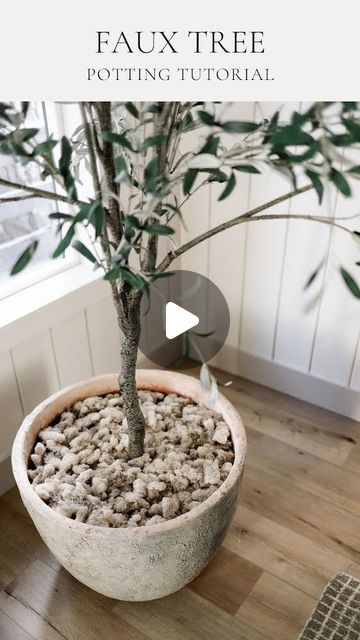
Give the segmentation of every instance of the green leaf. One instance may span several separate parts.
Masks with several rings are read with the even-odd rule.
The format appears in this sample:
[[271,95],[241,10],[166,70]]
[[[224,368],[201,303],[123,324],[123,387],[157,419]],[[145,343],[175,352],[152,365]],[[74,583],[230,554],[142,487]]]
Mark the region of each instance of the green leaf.
[[135,234],[136,230],[140,229],[142,227],[141,226],[140,222],[136,216],[132,215],[127,215],[125,218],[124,230],[124,234],[125,238],[129,243]]
[[319,201],[319,204],[321,204],[323,196],[324,191],[324,187],[322,182],[318,174],[310,170],[306,170],[306,174],[311,181],[317,193]]
[[330,174],[330,179],[335,185],[340,192],[346,197],[347,197],[351,196],[351,189],[348,183],[343,174],[336,170],[337,169],[332,168]]
[[356,261],[358,262],[355,262],[356,266],[360,266],[360,261]]
[[312,136],[296,126],[292,125],[288,125],[283,127],[276,132],[270,135],[270,141],[274,147],[278,147],[302,145],[309,145],[313,144],[314,140]]
[[105,274],[104,279],[108,281],[113,281],[120,278],[121,272],[120,273],[120,268],[121,267],[118,266],[114,267],[109,271]]
[[167,225],[158,224],[154,223],[155,224],[147,224],[147,225],[143,227],[145,231],[152,234],[161,235],[171,235],[175,233],[174,229]]
[[146,273],[147,277],[155,279],[165,278],[174,275],[175,272],[171,271],[167,271],[165,272],[148,272]]
[[75,240],[72,244],[72,247],[75,249],[82,255],[91,262],[95,264],[96,263],[97,264],[98,263],[96,258],[86,246],[79,240]]
[[125,267],[119,267],[121,273],[121,277],[129,283],[132,287],[136,289],[143,290],[146,288],[146,283],[142,277],[140,275],[136,274],[129,269]]
[[53,148],[58,144],[58,140],[49,139],[45,141],[38,144],[34,149],[33,154],[36,155],[46,155],[44,156],[50,155]]
[[88,218],[89,222],[93,225],[95,232],[96,239],[101,233],[103,224],[103,208],[100,202],[94,201],[91,206],[88,214]]
[[154,179],[158,174],[158,159],[155,157],[150,160],[147,164],[144,171],[145,179],[148,180]]
[[69,228],[67,232],[58,245],[54,251],[52,257],[56,258],[63,254],[64,252],[69,246],[73,238],[75,232],[74,225],[73,223]]
[[74,220],[74,216],[70,214],[59,212],[55,212],[50,214],[47,216],[51,219],[67,221],[72,221]]
[[159,134],[145,139],[140,148],[140,152],[145,153],[149,147],[159,147],[167,137],[163,134]]
[[217,136],[210,135],[207,139],[204,145],[201,149],[199,153],[202,154],[211,154],[216,155],[219,147],[220,140],[221,139]]
[[183,189],[184,195],[188,195],[190,192],[195,182],[198,171],[194,169],[188,169],[186,173],[185,174],[183,181]]
[[61,140],[61,154],[59,162],[59,166],[60,172],[62,176],[66,175],[69,170],[70,165],[71,161],[72,152],[72,148],[71,144],[69,140],[66,136],[63,136]]
[[25,142],[31,139],[36,136],[39,131],[39,129],[35,128],[22,128],[13,132],[13,136],[15,141],[18,143]]
[[237,171],[242,172],[254,174],[260,174],[260,171],[255,167],[251,165],[239,165],[232,167],[232,169]]
[[315,280],[321,269],[324,263],[323,260],[322,260],[320,264],[314,270],[310,275],[307,280],[304,286],[304,290],[307,290],[312,284]]
[[225,132],[232,133],[250,133],[258,129],[259,125],[256,123],[245,121],[227,121],[222,123],[217,123]]
[[128,182],[130,181],[130,177],[128,169],[128,165],[124,157],[124,156],[121,155],[116,157],[115,158],[114,162],[116,171],[118,172],[116,178],[116,182],[120,183],[123,182]]
[[351,101],[346,101],[348,102],[343,102],[343,111],[345,112],[352,111],[357,109],[357,102]]
[[25,101],[21,102],[21,110],[24,118],[26,118],[28,111],[30,103]]
[[334,134],[330,136],[330,142],[334,145],[338,147],[346,147],[350,146],[354,143],[354,139],[352,135],[348,133],[345,133],[341,134]]
[[340,272],[343,279],[346,285],[352,294],[358,299],[360,299],[360,289],[358,285],[351,275],[342,267],[340,267]]
[[300,127],[308,121],[308,114],[306,113],[302,113],[302,114],[296,111],[294,111],[291,118],[291,124]]
[[23,270],[27,265],[36,251],[38,244],[38,240],[33,240],[31,243],[24,251],[17,260],[11,270],[10,274],[11,276],[16,274]]
[[268,127],[268,130],[272,130],[276,128],[277,127],[280,114],[280,112],[281,111],[277,110],[270,119]]
[[355,142],[360,142],[360,124],[354,122],[354,120],[346,118],[342,119],[344,125],[345,125],[348,130],[353,138],[354,143]]
[[61,154],[59,162],[59,171],[63,178],[65,187],[68,194],[72,200],[77,201],[77,192],[74,178],[70,170],[71,159],[72,155],[72,146],[69,140],[66,136],[63,136],[61,142]]
[[224,189],[220,195],[217,201],[221,201],[225,199],[231,194],[234,189],[236,185],[236,180],[235,175],[236,174],[232,173],[231,174]]
[[12,109],[11,105],[8,104],[3,102],[0,102],[0,120],[3,120],[8,123],[11,123],[11,119],[8,114],[7,112],[12,110],[10,109]]
[[151,103],[144,109],[149,113],[159,113],[161,109],[158,103]]
[[107,132],[103,132],[102,137],[104,141],[105,142],[112,143],[116,143],[123,147],[124,147],[134,152],[136,152],[131,143],[127,138],[125,133],[121,134],[118,134],[111,131],[105,131]]
[[215,182],[222,183],[227,182],[228,178],[228,175],[224,172],[218,169],[212,169],[214,170],[209,170],[209,172],[210,176],[208,181],[211,182]]
[[203,124],[207,125],[208,126],[212,126],[214,123],[215,119],[213,115],[205,111],[199,111],[198,114],[199,118]]
[[93,203],[83,203],[80,208],[78,212],[74,217],[74,223],[83,222],[84,220],[88,220],[91,212],[91,210]]
[[159,171],[158,158],[154,156],[147,164],[144,171],[144,187],[147,192],[153,192],[157,191],[158,187],[159,178],[158,171]]
[[360,165],[357,165],[352,167],[348,170],[348,173],[360,174]]
[[126,102],[125,105],[126,110],[134,117],[137,119],[139,118],[139,112],[136,106],[133,102]]

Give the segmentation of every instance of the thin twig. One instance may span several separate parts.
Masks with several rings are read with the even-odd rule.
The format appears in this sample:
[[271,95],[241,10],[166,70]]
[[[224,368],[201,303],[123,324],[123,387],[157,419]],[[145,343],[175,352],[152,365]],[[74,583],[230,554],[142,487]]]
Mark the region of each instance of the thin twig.
[[94,187],[95,199],[101,201],[101,186],[99,177],[98,172],[96,156],[93,145],[93,137],[92,132],[87,116],[86,112],[85,103],[81,102],[80,105],[81,111],[84,127],[85,135],[88,146],[90,166],[91,168],[91,174]]
[[[96,200],[102,202],[102,198],[101,185],[98,172],[96,152],[91,128],[87,118],[85,103],[80,103],[81,112],[82,116],[87,144],[88,146],[92,180]],[[106,268],[109,272],[111,268],[111,252],[107,226],[106,215],[103,218],[101,237],[103,241],[102,246],[104,252]],[[113,298],[116,309],[118,312],[118,295],[117,286],[115,281],[111,281],[110,284]],[[104,213],[106,214],[105,208],[103,206]]]
[[156,271],[164,272],[173,260],[200,243],[217,234],[240,223],[250,221],[254,216],[271,207],[280,204],[285,201],[300,194],[304,193],[313,189],[313,186],[310,184],[283,195],[255,208],[244,214],[239,215],[234,218],[222,223],[187,242],[174,251],[170,251],[161,262],[156,269]]
[[[14,182],[1,178],[0,179],[0,185],[6,186],[10,189],[15,191],[20,190],[25,191],[31,194],[31,197],[38,198],[44,198],[57,201],[63,202],[69,204],[75,204],[72,200],[66,196],[61,195],[56,193],[33,187]],[[5,202],[5,198],[1,201]]]
[[28,195],[18,196],[8,197],[0,198],[0,204],[2,203],[6,203],[17,202],[32,199],[34,199],[36,196],[29,194]]

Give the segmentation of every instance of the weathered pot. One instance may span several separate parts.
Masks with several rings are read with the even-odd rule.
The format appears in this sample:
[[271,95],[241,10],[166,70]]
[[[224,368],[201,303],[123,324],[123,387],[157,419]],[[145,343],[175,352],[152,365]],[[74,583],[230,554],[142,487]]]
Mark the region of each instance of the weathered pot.
[[[113,374],[96,377],[61,390],[40,404],[26,417],[17,434],[12,451],[12,463],[13,471],[23,502],[43,539],[56,558],[77,579],[98,592],[115,599],[135,601],[160,598],[178,590],[195,578],[209,562],[222,539],[232,518],[237,504],[244,466],[246,449],[246,439],[243,423],[230,402],[220,395],[213,408],[222,415],[230,428],[235,450],[235,462],[229,475],[222,485],[205,501],[191,511],[165,523],[137,528],[105,528],[71,520],[46,505],[37,495],[30,484],[27,474],[28,459],[39,431],[50,424],[63,411],[77,401],[89,396],[106,394],[118,390],[117,376]],[[173,392],[189,397],[197,402],[204,401],[204,394],[198,381],[186,375],[159,370],[137,370],[137,388],[161,391],[167,393]]]

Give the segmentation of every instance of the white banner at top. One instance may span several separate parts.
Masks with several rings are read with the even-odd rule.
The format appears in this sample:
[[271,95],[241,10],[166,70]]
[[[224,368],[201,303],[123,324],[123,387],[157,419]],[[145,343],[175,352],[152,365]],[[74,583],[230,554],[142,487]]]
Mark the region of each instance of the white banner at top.
[[246,3],[235,0],[206,1],[200,0],[181,0],[177,3],[166,0],[139,0],[127,3],[116,0],[62,0],[58,2],[39,0],[2,1],[0,29],[0,100],[138,100],[274,100],[278,101],[309,100],[358,100],[360,90],[358,76],[360,7],[358,0],[347,0],[335,5],[326,0],[252,0]]

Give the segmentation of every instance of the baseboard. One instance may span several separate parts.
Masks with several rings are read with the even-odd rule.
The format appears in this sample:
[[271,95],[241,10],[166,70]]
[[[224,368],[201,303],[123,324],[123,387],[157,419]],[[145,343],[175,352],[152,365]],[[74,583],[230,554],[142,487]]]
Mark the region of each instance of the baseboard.
[[11,458],[9,457],[0,462],[0,496],[5,493],[15,485],[15,481],[13,475],[11,465]]
[[338,385],[323,379],[292,369],[269,360],[263,359],[225,344],[220,353],[212,360],[212,364],[226,371],[287,394],[355,420],[360,422],[360,395],[359,391]]

